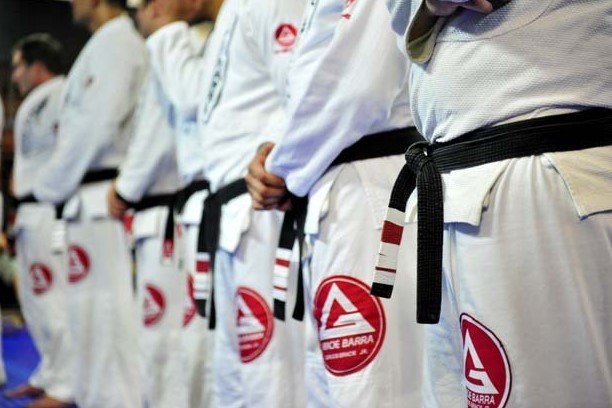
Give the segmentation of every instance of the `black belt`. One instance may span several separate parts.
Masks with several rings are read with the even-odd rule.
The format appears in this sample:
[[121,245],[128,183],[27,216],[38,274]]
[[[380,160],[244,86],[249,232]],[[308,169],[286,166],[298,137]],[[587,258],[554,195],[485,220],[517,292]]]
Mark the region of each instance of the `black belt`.
[[138,202],[131,202],[126,200],[116,192],[116,196],[136,212],[142,211],[156,207],[167,207],[168,211],[165,227],[162,248],[162,263],[166,264],[170,264],[172,261],[174,253],[174,234],[175,222],[174,207],[176,199],[176,193],[161,194],[146,196]]
[[[226,203],[239,196],[247,193],[247,187],[244,179],[239,179],[223,187],[216,192],[208,195],[204,202],[202,218],[198,237],[196,261],[196,273],[210,273],[210,301],[209,328],[214,329],[216,325],[216,315],[214,299],[214,272],[215,260],[219,242],[221,214],[222,208]],[[206,316],[206,299],[201,298],[195,300],[197,306],[198,312],[201,316]]]
[[[406,163],[394,185],[382,234],[383,243],[396,246],[400,244],[403,218],[407,201],[415,186],[418,191],[417,275],[417,323],[434,324],[439,321],[441,304],[443,228],[444,224],[442,179],[440,174],[508,159],[539,155],[549,152],[572,151],[612,144],[612,110],[597,108],[574,113],[533,119],[474,131],[448,143],[414,143],[406,153]],[[377,261],[375,277],[371,294],[389,299],[392,293],[396,268],[396,254],[381,253]]]
[[[97,182],[111,180],[116,178],[118,174],[118,169],[108,169],[94,170],[86,173],[81,182],[82,185]],[[40,202],[32,193],[27,195],[16,199],[16,204],[18,208],[21,204],[32,203],[38,203]],[[60,219],[64,208],[64,202],[59,204],[55,205],[56,219]]]
[[81,185],[104,181],[112,180],[116,178],[120,172],[115,168],[106,168],[108,169],[91,170],[86,173],[81,181]]
[[199,191],[204,190],[209,190],[209,182],[203,179],[193,181],[188,185],[176,193],[175,205],[175,209],[177,213],[181,213],[186,203],[193,194]]
[[[274,290],[274,316],[280,320],[285,320],[285,298],[288,279],[282,279],[288,274],[289,262],[288,256],[292,249],[297,238],[300,254],[300,260],[298,268],[296,302],[292,315],[295,320],[303,320],[305,309],[303,281],[302,257],[301,253],[305,235],[304,228],[307,209],[307,198],[302,198],[291,196],[292,209],[285,214],[278,246],[275,266],[281,274],[275,275]],[[424,139],[414,127],[410,127],[382,132],[365,136],[354,144],[344,149],[332,163],[330,167],[351,162],[403,154],[409,146]]]

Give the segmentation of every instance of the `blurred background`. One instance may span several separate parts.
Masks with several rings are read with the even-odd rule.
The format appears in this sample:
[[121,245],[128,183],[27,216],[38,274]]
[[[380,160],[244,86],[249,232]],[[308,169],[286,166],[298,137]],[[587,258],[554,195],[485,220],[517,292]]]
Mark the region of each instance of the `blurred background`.
[[[12,168],[13,148],[13,119],[21,100],[17,91],[10,82],[11,70],[11,50],[16,41],[28,34],[36,32],[47,32],[57,38],[63,43],[66,54],[66,65],[70,66],[87,40],[89,35],[85,30],[72,25],[70,2],[59,0],[0,0],[0,95],[4,103],[5,111],[4,127],[2,131],[1,164],[1,185],[3,197],[7,197],[10,174]],[[0,279],[0,302],[2,309],[10,315],[10,311],[16,309],[16,301],[13,289],[6,279]],[[3,222],[5,228],[12,215],[8,201],[4,199]],[[0,268],[4,264],[0,262]]]

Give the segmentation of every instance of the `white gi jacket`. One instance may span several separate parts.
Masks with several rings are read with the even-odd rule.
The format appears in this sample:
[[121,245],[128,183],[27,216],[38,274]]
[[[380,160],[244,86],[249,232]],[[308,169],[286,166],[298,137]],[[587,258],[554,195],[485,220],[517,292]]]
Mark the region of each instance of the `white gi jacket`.
[[[82,51],[68,76],[66,96],[61,111],[57,146],[47,165],[42,169],[34,188],[34,194],[39,200],[57,203],[65,201],[76,192],[84,175],[91,170],[110,168],[117,168],[123,160],[133,129],[133,115],[147,64],[145,44],[127,15],[122,15],[104,24],[91,38]],[[106,216],[105,188],[97,189],[88,188],[81,198],[85,207],[94,208],[92,215]]]
[[[516,0],[488,15],[466,10],[447,19],[436,39],[432,54],[427,62],[413,65],[411,72],[411,104],[417,128],[428,139],[444,143],[475,129],[542,116],[571,112],[592,107],[612,107],[612,25],[605,16],[612,14],[612,4],[606,0],[598,0],[586,3],[569,0]],[[579,215],[583,217],[610,208],[612,189],[608,178],[595,176],[598,168],[610,168],[608,155],[600,148],[574,153],[556,153],[547,155],[567,183],[572,185],[571,193]],[[478,225],[482,206],[491,188],[509,162],[503,161],[443,176],[445,184],[445,222],[458,221]],[[397,22],[405,19],[400,14],[410,9],[413,18],[422,1],[389,0]],[[403,33],[402,25],[397,23],[397,31]]]
[[20,198],[32,193],[32,189],[41,169],[51,157],[56,141],[61,102],[65,81],[64,76],[58,76],[34,88],[21,104],[16,116],[14,131],[15,150],[14,161],[14,187],[16,197]]
[[127,153],[127,157],[121,168],[120,174],[116,182],[117,192],[128,201],[137,202],[146,196],[173,193],[178,189],[180,183],[177,170],[174,132],[163,111],[158,99],[157,90],[158,85],[152,76],[148,75],[141,93],[136,114],[136,128]]
[[[363,136],[391,129],[407,127],[412,125],[408,104],[408,64],[396,45],[396,41],[391,30],[384,30],[390,24],[388,12],[380,2],[368,1],[345,2],[338,0],[318,0],[309,8],[304,30],[294,57],[289,75],[290,88],[288,105],[289,119],[266,163],[267,170],[284,178],[290,191],[299,196],[305,196],[341,151],[356,142]],[[371,172],[364,172],[366,180]]]
[[[210,84],[206,98],[200,107],[198,118],[199,132],[205,166],[204,171],[214,191],[246,175],[248,165],[260,144],[270,139],[271,130],[279,125],[284,117],[283,98],[286,81],[286,75],[291,53],[297,41],[299,23],[305,5],[303,0],[289,0],[261,6],[258,0],[238,0],[238,9],[231,20],[221,27],[220,40],[212,43],[210,51],[215,53],[206,62],[212,69],[207,72],[210,78]],[[245,195],[224,206],[220,243],[221,247],[232,252],[238,244],[241,233],[247,228],[248,220],[242,226],[234,224],[246,219],[250,209],[250,198]]]
[[204,73],[204,57],[213,23],[207,22],[190,27],[184,22],[175,22],[160,28],[147,39],[147,47],[149,51],[151,68],[154,76],[159,84],[158,96],[163,107],[175,128],[176,134],[176,142],[177,160],[182,183],[188,184],[196,178],[202,176],[203,163],[199,148],[196,125],[197,107],[205,92]]

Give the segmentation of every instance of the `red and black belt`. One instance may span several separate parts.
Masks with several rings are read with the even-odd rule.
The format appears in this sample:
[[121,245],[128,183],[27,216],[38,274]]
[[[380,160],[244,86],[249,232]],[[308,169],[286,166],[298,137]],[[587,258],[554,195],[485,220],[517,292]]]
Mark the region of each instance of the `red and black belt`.
[[[302,261],[302,250],[305,234],[304,230],[307,208],[307,198],[292,197],[292,209],[285,214],[277,249],[273,283],[274,311],[275,317],[280,320],[285,320],[286,299],[289,277],[289,268],[292,250],[297,239],[300,260],[298,268],[296,301],[292,315],[295,320],[303,320],[305,308]],[[414,127],[410,127],[382,132],[365,136],[355,143],[342,151],[332,163],[329,168],[342,164],[363,160],[378,158],[403,154],[410,145],[425,140]]]
[[544,153],[570,151],[612,145],[612,110],[595,108],[579,112],[533,119],[473,131],[449,143],[435,143],[419,142],[412,145],[405,154],[406,163],[394,184],[382,233],[381,243],[371,294],[390,299],[393,289],[397,266],[397,257],[403,231],[404,214],[408,198],[415,188],[418,190],[417,209],[418,224],[417,239],[417,323],[434,324],[439,322],[441,306],[443,229],[444,227],[442,173],[509,159],[540,155]]
[[[208,195],[204,202],[203,210],[197,244],[196,263],[196,275],[194,279],[194,298],[197,308],[199,314],[204,317],[208,316],[209,328],[214,329],[216,325],[216,314],[214,298],[214,279],[216,252],[219,246],[220,228],[222,207],[230,201],[242,195],[247,193],[247,187],[244,179],[239,179]],[[209,290],[201,292],[199,285],[202,285]],[[210,302],[207,301],[206,291],[210,293]],[[210,310],[207,311],[208,303],[210,304]]]

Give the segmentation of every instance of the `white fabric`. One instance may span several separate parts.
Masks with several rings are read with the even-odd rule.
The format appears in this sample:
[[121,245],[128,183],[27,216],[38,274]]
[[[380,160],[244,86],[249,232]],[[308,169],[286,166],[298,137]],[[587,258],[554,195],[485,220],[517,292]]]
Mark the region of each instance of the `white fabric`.
[[35,196],[40,200],[56,203],[63,202],[76,192],[83,177],[87,171],[104,168],[117,168],[123,160],[133,129],[133,122],[132,118],[146,68],[146,51],[143,41],[134,28],[130,18],[122,15],[106,23],[93,35],[79,55],[68,76],[66,96],[61,111],[56,149],[48,162],[41,171],[34,187]]
[[[612,23],[608,17],[612,11],[612,4],[607,0],[584,1],[564,0],[515,0],[487,16],[468,10],[449,19],[437,38],[433,56],[428,63],[414,66],[411,72],[411,102],[417,128],[430,140],[447,141],[480,127],[488,127],[499,123],[598,106],[612,108],[612,89],[608,86],[612,71]],[[413,0],[412,13],[416,11],[422,0]]]
[[[328,208],[326,212],[318,206],[309,207],[307,216],[320,218],[318,233],[308,235],[308,241],[312,250],[307,266],[306,281],[308,309],[311,316],[319,309],[320,317],[314,320],[307,339],[309,355],[307,361],[311,379],[319,383],[310,384],[310,389],[328,393],[324,406],[337,407],[374,406],[379,407],[421,407],[422,328],[415,323],[415,302],[409,301],[415,297],[416,279],[414,269],[416,258],[409,247],[405,246],[400,250],[396,290],[392,299],[380,300],[369,295],[369,285],[379,243],[380,229],[375,216],[386,205],[375,204],[364,185],[361,175],[363,169],[377,167],[381,173],[396,174],[402,166],[401,157],[397,160],[382,158],[356,162],[342,166],[333,176],[333,183],[326,197]],[[381,343],[379,351],[351,372],[336,374],[326,367],[323,361],[338,365],[352,365],[335,355],[352,350],[344,341],[377,332]],[[367,289],[351,297],[351,291],[339,286],[340,298],[347,297],[350,303],[332,303],[329,297],[317,299],[317,294],[326,280],[344,279],[348,276],[359,281]],[[377,314],[363,305],[381,301],[385,323],[380,331],[374,332]],[[389,195],[393,182],[390,178],[368,186],[386,190]],[[406,226],[404,233],[405,243],[416,238],[415,226]],[[370,354],[374,344],[367,343],[365,347],[357,349],[357,355]],[[313,194],[317,193],[319,184],[327,186],[329,179],[325,177],[314,186]],[[345,333],[328,334],[343,328],[347,328]],[[371,204],[382,207],[373,212]],[[326,343],[332,351],[323,350]],[[325,311],[325,305],[331,305],[330,310]],[[312,348],[313,344],[319,345],[320,349]]]
[[[159,84],[158,96],[166,114],[176,131],[176,143],[178,170],[184,185],[188,184],[196,178],[202,176],[203,163],[197,133],[197,107],[206,91],[206,84],[204,80],[204,59],[206,55],[210,30],[210,24],[206,23],[205,27],[194,26],[190,28],[185,22],[175,22],[160,28],[147,39],[147,47],[149,51],[152,72]],[[223,12],[216,21],[222,21]]]
[[180,252],[180,263],[185,272],[180,274],[187,277],[187,294],[184,299],[185,308],[184,323],[181,345],[183,352],[184,381],[187,385],[188,395],[188,408],[205,408],[224,407],[217,403],[217,396],[213,391],[215,370],[223,370],[225,366],[214,367],[213,354],[217,337],[212,335],[208,328],[208,320],[198,315],[193,297],[193,275],[195,271],[196,246],[199,229],[199,224],[181,224],[177,236],[177,247]]
[[55,223],[55,208],[48,204],[32,203],[19,206],[15,227],[17,232],[16,245],[18,266],[20,305],[30,333],[41,356],[41,360],[37,368],[29,378],[29,384],[44,390],[46,395],[58,400],[68,402],[73,401],[75,360],[72,337],[70,331],[67,295],[67,268],[66,253],[53,253],[51,246],[51,236]]
[[[147,41],[153,75],[159,83],[158,96],[161,104],[175,129],[178,170],[183,186],[203,176],[203,161],[199,144],[196,121],[197,105],[205,93],[204,80],[204,61],[211,38],[208,34],[210,30],[202,30],[196,27],[189,28],[186,23],[178,22],[163,27],[150,36]],[[187,306],[185,326],[181,337],[182,361],[184,368],[183,378],[188,390],[188,407],[212,407],[216,405],[213,384],[212,356],[215,343],[214,337],[208,329],[208,321],[197,315],[193,298],[193,281],[195,272],[196,244],[201,219],[203,202],[207,195],[206,191],[193,193],[186,203],[181,214],[177,214],[178,231],[175,235],[176,248],[179,252],[179,267],[190,288],[185,300]],[[217,20],[218,25],[223,19],[223,10]]]
[[289,76],[288,124],[277,138],[278,143],[266,162],[267,170],[284,178],[290,191],[301,196],[306,195],[317,180],[341,151],[366,135],[391,129],[412,126],[409,110],[407,92],[408,75],[407,62],[397,47],[393,33],[385,29],[390,23],[389,15],[382,2],[366,1],[347,2],[336,0],[320,0],[308,9],[309,21],[297,47]]
[[137,302],[139,309],[139,339],[142,369],[141,378],[145,379],[143,383],[146,403],[149,408],[187,408],[187,390],[181,341],[183,333],[184,307],[187,294],[186,277],[183,270],[179,270],[177,263],[162,264],[164,230],[168,209],[160,206],[136,214],[132,225],[135,243],[137,278]]
[[[182,329],[184,299],[186,295],[186,277],[175,262],[162,263],[165,226],[169,208],[161,206],[139,212],[134,216],[132,230],[136,245],[137,293],[139,307],[139,341],[143,384],[146,404],[151,408],[172,406],[178,408],[187,407],[187,389],[183,377],[182,351],[180,345]],[[117,192],[126,199],[135,203],[148,196],[171,193],[177,190],[179,182],[176,160],[174,132],[159,102],[155,78],[150,74],[140,95],[136,119],[136,129],[116,183]]]
[[138,202],[145,196],[150,195],[171,193],[177,190],[180,182],[177,168],[174,132],[168,120],[164,115],[158,99],[155,79],[150,74],[142,90],[136,115],[136,128],[127,152],[127,157],[120,170],[120,174],[116,182],[116,189],[121,196],[129,201]]
[[[303,346],[301,342],[301,325],[289,317],[287,322],[276,321],[272,315],[272,282],[275,254],[281,222],[281,214],[252,214],[249,197],[245,195],[226,204],[222,211],[220,247],[215,267],[215,300],[217,317],[215,361],[217,369],[216,388],[220,407],[302,407],[305,402],[303,382]],[[211,43],[211,50],[217,58],[206,62],[213,68],[208,98],[202,105],[199,116],[200,133],[206,165],[204,172],[211,183],[213,191],[245,175],[247,166],[259,145],[268,139],[270,130],[282,120],[285,74],[291,53],[297,40],[298,27],[305,2],[301,0],[262,2],[240,1],[234,19],[216,25],[223,40]],[[253,337],[265,336],[259,344],[261,354],[249,352],[248,347],[259,343],[247,341],[249,329]]]
[[[55,225],[55,208],[48,204],[23,204],[19,207],[15,224],[17,235],[17,255],[19,266],[21,308],[41,358],[41,362],[28,381],[31,385],[45,390],[46,394],[56,399],[69,402],[73,400],[73,388],[74,360],[68,320],[66,276],[67,267],[65,254],[54,253],[51,245],[53,229]],[[60,101],[64,84],[64,77],[55,77],[32,90],[20,106],[16,118],[14,139],[15,143],[15,159],[14,178],[16,196],[21,197],[32,193],[32,187],[42,167],[52,155],[55,141]]]
[[49,160],[56,142],[56,136],[62,92],[65,82],[64,77],[58,76],[43,83],[32,90],[21,104],[16,116],[14,128],[15,149],[14,166],[13,175],[14,173],[15,196],[22,197],[32,193],[33,186],[42,166]]
[[[273,276],[276,248],[284,214],[277,212],[260,212],[251,210],[249,230],[242,237],[239,246],[234,254],[219,249],[215,274],[215,297],[230,302],[220,302],[226,309],[217,308],[217,338],[216,367],[228,363],[228,354],[236,356],[243,389],[244,405],[250,407],[306,407],[304,324],[293,319],[291,315],[295,302],[295,293],[297,274],[297,258],[292,263],[286,305],[286,321],[281,321],[273,318]],[[218,391],[223,395],[225,385],[223,380]],[[227,398],[228,406],[241,406]],[[222,319],[229,319],[232,325],[227,325]]]
[[[68,284],[69,322],[74,341],[73,350],[77,364],[74,387],[76,404],[90,408],[122,408],[143,406],[138,359],[137,324],[137,313],[132,287],[131,261],[126,236],[120,221],[108,219],[82,220],[78,222],[69,222],[67,228],[68,242],[69,276],[78,281]],[[111,184],[107,182],[103,184],[107,190]]]
[[[285,74],[293,44],[285,47],[275,40],[276,30],[283,24],[291,24],[296,30],[304,3],[299,0],[279,3],[275,2],[265,7],[253,1],[240,0],[240,13],[226,25],[218,24],[218,29],[223,30],[223,41],[215,42],[214,54],[205,62],[211,66],[209,91],[200,108],[199,125],[206,177],[210,180],[213,191],[245,175],[247,166],[260,143],[269,139],[266,130],[277,125],[282,113],[281,96],[285,81]],[[236,118],[228,126],[227,118]]]
[[[511,373],[511,387],[507,406],[525,405],[569,407],[587,405],[595,407],[609,406],[612,402],[612,357],[608,345],[612,343],[612,324],[608,299],[612,286],[612,276],[608,273],[611,258],[610,239],[612,228],[612,200],[608,197],[608,210],[580,219],[571,187],[560,175],[548,158],[542,156],[512,160],[494,185],[487,201],[480,204],[484,207],[479,226],[457,223],[448,224],[445,231],[444,272],[444,310],[440,324],[427,327],[427,358],[425,382],[425,406],[434,407],[466,405],[466,383],[482,384],[466,377],[464,343],[459,325],[460,314],[466,313],[477,319],[497,336],[507,355]],[[610,180],[611,175],[609,166],[592,173],[593,179]],[[484,373],[494,378],[489,360],[481,356]],[[599,153],[612,158],[612,148],[602,148]],[[590,202],[589,196],[581,196],[582,202]],[[486,353],[476,345],[476,353]],[[497,399],[504,393],[498,388]]]
[[[308,310],[312,324],[307,330],[307,380],[308,392],[314,406],[350,407],[355,406],[399,407],[420,406],[421,370],[421,331],[414,322],[414,306],[402,301],[413,294],[415,286],[412,261],[401,265],[402,293],[389,301],[380,301],[370,296],[368,287],[375,260],[384,212],[394,179],[403,162],[401,157],[373,159],[340,166],[323,174],[340,151],[368,134],[412,125],[408,105],[408,65],[397,47],[393,32],[382,29],[391,22],[382,2],[352,2],[321,0],[311,4],[289,76],[289,120],[266,164],[268,170],[285,178],[291,192],[301,195],[311,193],[306,228],[311,256],[306,275]],[[334,313],[346,326],[329,317],[334,303],[316,295],[323,288],[341,299],[348,296],[335,281],[341,281],[353,288],[360,288],[344,306],[345,314]],[[370,360],[357,356],[358,365],[351,365],[345,354],[355,352],[348,343],[363,334],[368,342],[370,333],[376,333],[377,354],[371,344],[357,350]],[[342,339],[341,330],[356,330]],[[372,332],[367,328],[375,323],[380,325]],[[380,306],[360,311],[367,304]],[[363,319],[361,312],[369,313],[370,319]],[[348,371],[342,372],[342,365],[350,366]],[[410,237],[411,229],[404,233]]]
[[68,244],[82,247],[90,261],[88,269],[85,261],[76,257],[74,248],[69,251],[70,263],[69,274],[89,270],[87,274],[69,286],[68,293],[71,331],[73,335],[76,364],[75,383],[75,400],[79,406],[114,408],[136,407],[142,404],[139,379],[136,334],[136,315],[132,288],[131,263],[125,235],[121,223],[108,218],[106,196],[111,182],[99,182],[78,187],[86,171],[104,168],[117,168],[122,161],[133,130],[133,114],[146,66],[146,48],[128,16],[122,15],[106,23],[95,32],[79,56],[68,76],[66,98],[61,110],[57,143],[52,156],[40,172],[34,187],[34,194],[39,200],[57,203],[67,201],[63,217],[68,220],[67,234]]

